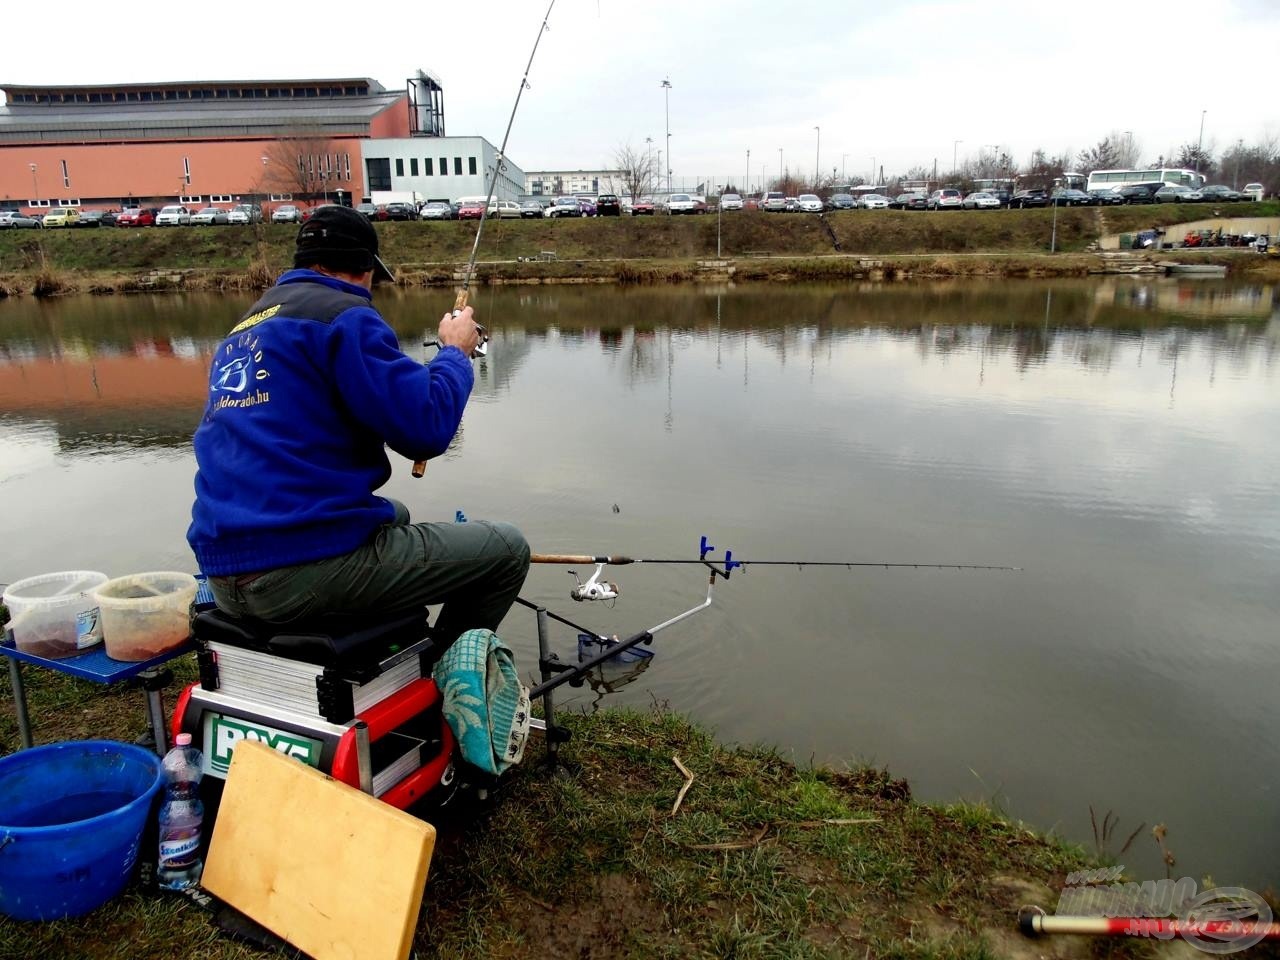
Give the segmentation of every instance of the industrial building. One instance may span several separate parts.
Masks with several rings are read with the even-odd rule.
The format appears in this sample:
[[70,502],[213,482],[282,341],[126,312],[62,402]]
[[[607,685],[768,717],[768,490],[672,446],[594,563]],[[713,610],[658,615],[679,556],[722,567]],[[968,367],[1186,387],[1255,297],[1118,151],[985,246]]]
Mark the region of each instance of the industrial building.
[[[447,199],[485,193],[484,175],[496,161],[497,149],[480,136],[446,137],[442,84],[423,70],[391,91],[370,78],[174,82],[116,85],[56,86],[0,84],[0,208],[43,212],[52,207],[114,208],[182,203],[192,206],[288,200],[306,206],[327,202]],[[524,174],[508,160],[504,163],[496,195],[513,200],[524,192]]]

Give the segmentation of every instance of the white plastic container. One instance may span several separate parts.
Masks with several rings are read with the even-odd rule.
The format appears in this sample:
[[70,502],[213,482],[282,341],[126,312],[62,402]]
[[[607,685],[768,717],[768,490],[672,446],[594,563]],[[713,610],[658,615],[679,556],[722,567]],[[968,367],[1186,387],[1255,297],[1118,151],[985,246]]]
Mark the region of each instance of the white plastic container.
[[189,609],[199,586],[191,574],[176,572],[149,572],[129,575],[110,580],[94,589],[94,596],[99,607],[106,655],[110,658],[123,661],[141,661],[164,653],[180,645],[188,639],[190,632]]
[[51,659],[65,658],[84,652],[102,641],[103,635],[99,624],[97,603],[91,592],[108,581],[107,574],[95,571],[67,571],[30,577],[11,584],[4,592],[3,599],[11,614],[8,629],[12,632],[15,645],[22,652]]

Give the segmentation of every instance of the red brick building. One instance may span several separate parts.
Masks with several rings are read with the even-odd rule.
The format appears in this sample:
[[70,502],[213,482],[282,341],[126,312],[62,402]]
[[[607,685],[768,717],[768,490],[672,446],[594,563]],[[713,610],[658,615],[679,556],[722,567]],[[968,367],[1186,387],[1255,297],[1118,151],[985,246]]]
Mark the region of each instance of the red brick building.
[[443,92],[438,81],[421,71],[402,90],[388,90],[369,78],[256,81],[213,81],[91,86],[43,86],[0,84],[6,102],[0,108],[0,208],[45,212],[51,207],[78,206],[88,209],[183,202],[189,205],[230,205],[238,201],[278,199],[357,201],[367,193],[360,143],[370,139],[444,135]]

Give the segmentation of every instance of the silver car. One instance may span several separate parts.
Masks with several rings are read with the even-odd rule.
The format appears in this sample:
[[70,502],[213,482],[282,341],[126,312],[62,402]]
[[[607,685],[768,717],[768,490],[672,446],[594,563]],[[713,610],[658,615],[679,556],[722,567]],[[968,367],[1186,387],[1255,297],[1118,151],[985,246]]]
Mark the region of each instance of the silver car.
[[727,193],[721,196],[719,204],[720,209],[724,211],[737,210],[742,210],[744,206],[743,199],[739,194]]
[[271,216],[271,223],[300,223],[302,219],[301,212],[297,206],[290,204],[283,204],[275,209]]
[[167,205],[161,209],[154,219],[156,227],[190,225],[192,221],[190,211],[183,205]]
[[996,196],[987,192],[977,191],[967,195],[962,202],[964,209],[1000,209],[1000,201]]
[[214,207],[206,207],[191,216],[190,221],[192,225],[225,225],[229,223],[229,212],[223,209]]

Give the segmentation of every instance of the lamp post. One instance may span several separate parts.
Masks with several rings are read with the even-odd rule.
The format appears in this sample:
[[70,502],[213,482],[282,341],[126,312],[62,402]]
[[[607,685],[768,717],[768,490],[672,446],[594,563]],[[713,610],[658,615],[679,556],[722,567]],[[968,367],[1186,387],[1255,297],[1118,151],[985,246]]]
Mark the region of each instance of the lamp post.
[[652,152],[652,137],[645,137],[646,151],[645,176],[641,178],[642,182],[639,191],[642,195],[648,191],[648,180],[654,171]]
[[39,198],[38,182],[37,177],[37,164],[33,162],[28,164],[33,180],[33,202],[38,202]]
[[664,90],[666,124],[667,178],[667,193],[670,194],[671,188],[670,134],[669,123],[669,92],[672,87],[668,77],[662,81],[661,86]]
[[779,171],[780,181],[785,178],[785,173],[783,163],[783,148],[779,148]]
[[1238,186],[1240,163],[1241,156],[1243,148],[1243,140],[1238,138],[1236,150],[1236,158],[1235,171],[1233,179],[1233,190],[1238,190]]
[[814,189],[816,189],[821,178],[820,171],[820,126],[815,125],[816,140],[815,149],[815,174]]
[[846,183],[848,182],[847,173],[847,160],[848,154],[842,154],[842,181]]
[[961,140],[955,140],[953,143],[953,160],[952,179],[955,180],[957,165],[957,156],[958,144],[965,141]]
[[1207,109],[1202,109],[1202,114],[1201,118],[1199,135],[1195,160],[1194,170],[1198,175],[1203,139],[1203,133],[1205,116],[1207,113]]
[[868,181],[868,185],[876,185],[877,178],[876,175],[876,160],[875,156],[871,156],[872,163],[871,168],[871,175]]

